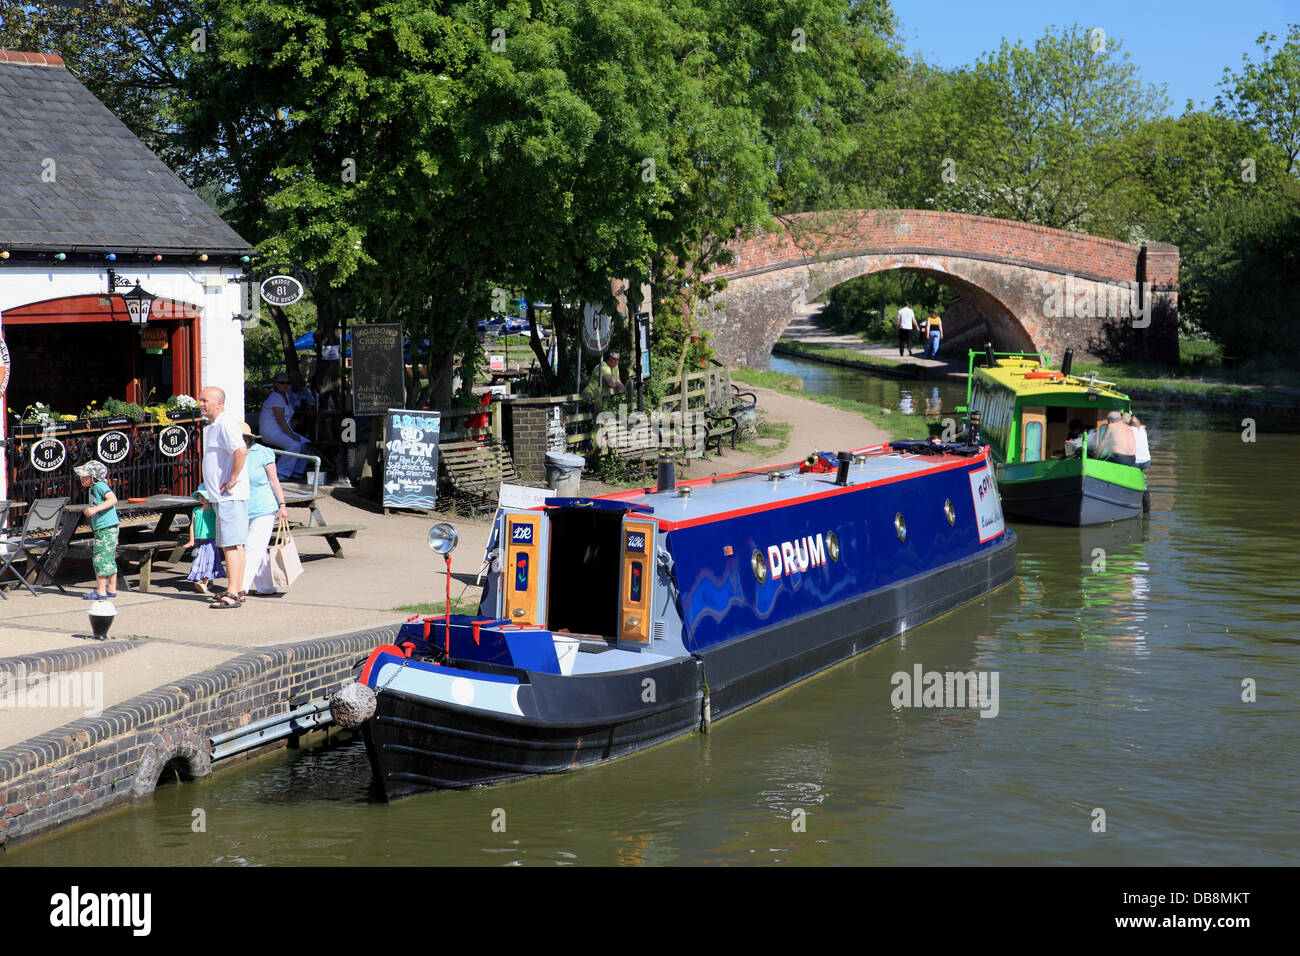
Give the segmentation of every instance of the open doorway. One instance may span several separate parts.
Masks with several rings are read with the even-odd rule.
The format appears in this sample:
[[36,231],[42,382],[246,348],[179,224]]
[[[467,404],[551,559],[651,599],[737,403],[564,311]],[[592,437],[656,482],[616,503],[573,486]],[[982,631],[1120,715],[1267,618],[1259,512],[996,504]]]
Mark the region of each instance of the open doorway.
[[618,634],[620,551],[623,513],[619,511],[577,511],[565,509],[550,512],[550,550],[547,624],[551,630],[613,637]]

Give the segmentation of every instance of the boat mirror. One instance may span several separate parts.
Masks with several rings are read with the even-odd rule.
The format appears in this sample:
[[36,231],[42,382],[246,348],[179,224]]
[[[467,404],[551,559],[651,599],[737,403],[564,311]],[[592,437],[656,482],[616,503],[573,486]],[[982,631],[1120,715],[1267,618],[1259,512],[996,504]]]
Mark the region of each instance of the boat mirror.
[[430,550],[439,555],[448,555],[455,549],[458,543],[458,534],[453,526],[448,523],[440,523],[432,527],[427,536],[427,543]]

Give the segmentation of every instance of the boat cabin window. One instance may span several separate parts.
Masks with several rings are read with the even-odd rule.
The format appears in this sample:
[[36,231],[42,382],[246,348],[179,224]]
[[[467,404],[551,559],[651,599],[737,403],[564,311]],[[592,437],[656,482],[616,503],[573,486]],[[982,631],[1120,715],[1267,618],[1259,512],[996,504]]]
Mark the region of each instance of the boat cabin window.
[[550,551],[547,626],[554,631],[566,630],[575,634],[591,634],[614,638],[618,633],[622,511],[552,511],[550,518]]
[[1027,406],[1022,409],[1021,421],[1022,425],[1022,461],[1029,462],[1041,461],[1044,456],[1044,437],[1046,426],[1046,409],[1041,406]]

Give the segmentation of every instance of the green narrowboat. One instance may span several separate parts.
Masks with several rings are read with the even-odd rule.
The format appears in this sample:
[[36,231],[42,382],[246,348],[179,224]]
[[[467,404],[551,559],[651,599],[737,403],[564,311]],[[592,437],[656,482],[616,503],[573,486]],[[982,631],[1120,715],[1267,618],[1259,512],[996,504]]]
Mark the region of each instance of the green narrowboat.
[[[1064,369],[1052,370],[1047,356],[1031,353],[994,353],[992,349],[970,352],[966,413],[977,440],[990,445],[1004,510],[1010,516],[1036,521],[1077,526],[1102,524],[1139,515],[1148,507],[1146,476],[1139,467],[1093,457],[1105,438],[1109,411],[1128,412],[1130,399],[1111,383],[1069,375],[1072,355],[1067,351]],[[1084,430],[1082,439],[1071,440],[1071,424]],[[976,367],[977,356],[985,363]]]

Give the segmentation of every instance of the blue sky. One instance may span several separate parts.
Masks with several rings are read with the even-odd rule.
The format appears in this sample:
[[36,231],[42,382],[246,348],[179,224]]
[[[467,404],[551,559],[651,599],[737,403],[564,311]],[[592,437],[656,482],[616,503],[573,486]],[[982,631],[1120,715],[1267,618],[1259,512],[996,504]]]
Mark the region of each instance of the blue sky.
[[1300,22],[1300,4],[1295,0],[1187,0],[1181,3],[1168,0],[1099,0],[1065,3],[1047,0],[891,0],[899,25],[899,34],[909,54],[919,52],[930,64],[948,69],[971,64],[982,55],[997,49],[1003,38],[1030,46],[1051,26],[1064,27],[1077,23],[1086,29],[1102,28],[1110,38],[1119,37],[1145,83],[1167,86],[1171,115],[1181,115],[1187,98],[1212,104],[1224,67],[1239,72],[1244,52],[1256,61],[1260,58],[1254,40],[1265,31],[1284,38],[1287,22]]

